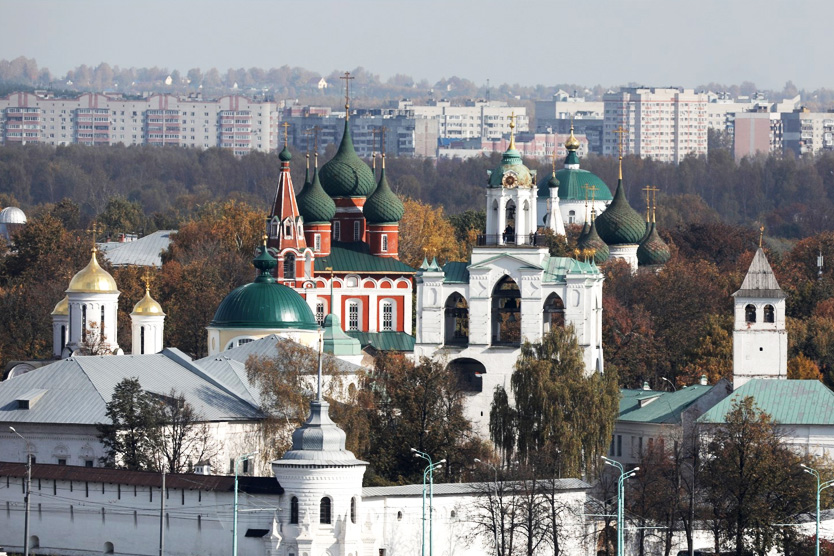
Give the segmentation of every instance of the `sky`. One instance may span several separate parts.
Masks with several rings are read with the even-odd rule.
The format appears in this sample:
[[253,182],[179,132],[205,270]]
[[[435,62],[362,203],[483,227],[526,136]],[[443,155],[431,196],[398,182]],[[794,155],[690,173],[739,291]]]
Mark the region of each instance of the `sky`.
[[789,79],[800,88],[834,87],[834,54],[831,41],[834,6],[832,0],[525,0],[232,0],[0,0],[0,58],[30,57],[57,76],[81,64],[95,66],[102,62],[121,67],[164,67],[184,73],[191,68],[211,69],[299,66],[325,75],[361,66],[385,79],[398,73],[433,82],[454,75],[482,84],[518,83],[523,85],[571,83],[609,87],[633,82],[648,86],[676,86],[693,87],[711,82],[735,84],[750,80],[760,88],[781,90]]

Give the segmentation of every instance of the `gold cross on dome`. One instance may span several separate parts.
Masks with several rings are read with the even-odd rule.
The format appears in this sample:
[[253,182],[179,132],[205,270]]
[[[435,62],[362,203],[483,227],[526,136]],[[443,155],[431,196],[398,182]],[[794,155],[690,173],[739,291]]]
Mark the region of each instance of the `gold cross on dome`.
[[593,203],[595,200],[595,193],[598,189],[598,187],[594,185],[590,185],[590,187],[587,183],[586,186],[587,190],[591,192],[591,202]]
[[91,236],[93,247],[92,246],[93,251],[97,251],[96,242],[96,236],[103,231],[103,227],[100,226],[96,220],[92,221],[90,229],[87,230],[87,233],[91,234]]
[[623,135],[627,133],[627,130],[620,125],[617,129],[613,130],[613,134],[614,133],[618,135],[618,146],[619,156],[622,157],[623,155],[624,147],[623,143],[624,139]]
[[284,143],[286,147],[288,143],[288,129],[290,125],[289,123],[285,121],[281,124],[284,129]]
[[142,282],[144,283],[146,291],[149,291],[151,283],[153,282],[153,276],[149,268],[146,268],[143,274],[142,278]]
[[345,71],[344,76],[340,76],[339,79],[345,80],[345,100],[346,118],[349,119],[349,103],[350,99],[349,94],[349,81],[355,79],[355,77],[350,76],[350,71]]

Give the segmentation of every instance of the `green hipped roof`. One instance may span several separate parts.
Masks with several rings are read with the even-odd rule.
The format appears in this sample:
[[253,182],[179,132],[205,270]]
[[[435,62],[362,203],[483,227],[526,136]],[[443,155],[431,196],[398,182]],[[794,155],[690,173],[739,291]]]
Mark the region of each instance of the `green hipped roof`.
[[[580,201],[585,199],[586,192],[584,188],[585,184],[598,187],[593,197],[597,200],[608,201],[613,198],[609,188],[602,179],[587,170],[563,168],[556,171],[556,177],[559,183],[559,196],[560,200]],[[548,181],[539,185],[537,196],[541,198],[550,197]]]
[[323,348],[325,352],[336,356],[345,355],[361,355],[361,346],[358,340],[347,335],[342,329],[339,318],[334,314],[329,314],[324,318],[323,343]]
[[371,347],[378,351],[387,351],[410,352],[414,350],[415,341],[414,337],[404,332],[375,332],[347,331],[347,335],[358,340],[363,348]]
[[333,272],[399,273],[404,274],[415,274],[415,269],[391,257],[379,257],[370,254],[370,246],[364,242],[333,242],[330,255],[314,259],[314,270],[319,273],[329,273],[328,267],[332,267]]
[[532,171],[526,167],[523,163],[521,155],[515,148],[510,148],[503,153],[501,163],[496,169],[489,171],[488,182],[488,187],[502,187],[503,179],[505,173],[511,171],[515,173],[517,177],[517,185],[525,186],[529,186],[533,184],[533,179],[537,171]]
[[699,384],[686,387],[673,392],[645,390],[633,390],[625,389],[621,390],[618,420],[628,422],[657,423],[679,423],[682,412],[710,390],[712,386]]
[[661,265],[669,261],[671,255],[669,248],[658,234],[656,228],[656,224],[652,222],[649,233],[637,249],[637,256],[639,265]]
[[645,235],[645,223],[643,219],[629,204],[625,196],[623,181],[619,178],[617,189],[613,200],[607,208],[596,220],[597,230],[602,240],[609,245],[639,244]]
[[834,425],[834,393],[819,381],[814,380],[758,379],[751,379],[713,407],[697,420],[701,423],[724,423],[726,415],[735,403],[749,396],[753,397],[759,409],[767,413],[778,423],[786,425]]
[[403,204],[398,197],[394,194],[389,185],[385,173],[384,166],[381,171],[379,183],[373,194],[368,198],[364,205],[363,210],[364,215],[368,223],[374,224],[397,223],[402,219],[404,212],[404,208]]
[[568,274],[582,274],[599,275],[600,272],[593,261],[580,261],[572,258],[564,257],[552,257],[548,256],[543,264],[544,272],[543,283],[561,283],[565,281]]
[[346,117],[344,134],[336,155],[321,168],[321,181],[325,192],[332,197],[366,197],[372,193],[376,187],[375,179],[371,168],[360,159],[356,153],[352,141],[349,125],[349,121]]
[[442,269],[445,275],[444,279],[444,283],[468,283],[469,279],[468,262],[454,261],[445,263]]
[[314,224],[329,223],[335,215],[336,209],[335,203],[331,197],[325,192],[320,181],[318,170],[314,170],[312,183],[301,192],[297,197],[297,202],[300,215],[303,217],[306,224]]
[[289,287],[276,283],[270,272],[278,262],[263,248],[261,252],[253,261],[253,265],[258,269],[259,273],[254,282],[239,287],[226,296],[219,306],[210,325],[211,327],[226,328],[285,329],[289,328],[314,329],[318,327],[310,308],[299,294]]
[[594,220],[591,224],[588,233],[577,242],[577,246],[581,249],[594,249],[594,260],[595,264],[600,264],[608,260],[610,253],[608,245],[599,237],[596,228],[596,221]]

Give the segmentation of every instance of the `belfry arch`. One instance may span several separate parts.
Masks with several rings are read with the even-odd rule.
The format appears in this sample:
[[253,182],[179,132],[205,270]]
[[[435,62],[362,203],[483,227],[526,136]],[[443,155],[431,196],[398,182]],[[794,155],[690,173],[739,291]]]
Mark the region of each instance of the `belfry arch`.
[[543,333],[548,333],[552,328],[565,327],[565,307],[562,299],[557,293],[551,293],[547,298],[543,306]]
[[464,297],[459,292],[454,292],[447,298],[444,308],[444,345],[467,345],[469,341],[469,307]]
[[492,345],[520,346],[521,340],[521,298],[518,284],[509,276],[505,276],[496,283],[491,297],[492,308],[491,328],[492,332]]

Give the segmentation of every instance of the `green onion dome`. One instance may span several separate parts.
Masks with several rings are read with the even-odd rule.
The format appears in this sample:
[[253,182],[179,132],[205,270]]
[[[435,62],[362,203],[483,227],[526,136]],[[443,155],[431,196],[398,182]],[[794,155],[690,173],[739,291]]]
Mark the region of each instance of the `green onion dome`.
[[642,217],[631,207],[626,198],[621,177],[618,181],[618,186],[612,202],[607,208],[596,220],[596,227],[599,235],[604,242],[610,246],[614,245],[639,244],[645,234],[645,223]]
[[316,224],[329,223],[335,215],[336,209],[335,203],[331,197],[327,194],[322,186],[319,176],[318,169],[315,168],[312,183],[304,188],[301,193],[297,196],[297,203],[300,215],[304,218],[305,224]]
[[210,326],[222,328],[291,329],[303,329],[312,330],[318,327],[310,308],[302,297],[291,288],[277,283],[271,274],[278,262],[263,248],[260,254],[253,261],[253,265],[260,271],[253,283],[241,286],[228,294],[218,307]]
[[669,261],[671,254],[668,246],[657,233],[656,224],[652,223],[651,228],[648,235],[638,248],[637,253],[638,263],[641,265],[662,265]]
[[596,229],[596,220],[591,222],[589,230],[587,234],[577,242],[577,247],[580,249],[594,249],[594,261],[596,264],[600,264],[608,260],[610,254],[608,245],[601,239]]
[[279,159],[283,162],[289,162],[292,158],[291,154],[286,145],[285,143],[283,150],[279,153]]
[[582,229],[577,239],[577,244],[581,243],[586,236],[590,233],[590,224],[587,220],[584,224]]
[[305,171],[305,177],[303,185],[301,190],[296,196],[296,201],[298,205],[302,198],[308,194],[310,189],[311,183],[309,175],[309,154],[306,155],[307,161],[307,167]]
[[403,204],[397,196],[392,191],[385,176],[385,169],[383,165],[380,177],[379,184],[376,190],[367,200],[364,205],[363,212],[368,223],[373,224],[398,223],[402,218],[404,213],[404,208]]
[[370,167],[359,158],[355,151],[350,132],[348,120],[346,118],[344,134],[336,155],[321,168],[321,181],[325,192],[332,197],[366,197],[372,193],[376,187],[374,175]]
[[495,169],[488,171],[488,188],[513,187],[533,187],[535,184],[535,179],[536,171],[528,169],[523,163],[521,155],[514,145],[512,140],[510,146],[502,156],[501,164]]

